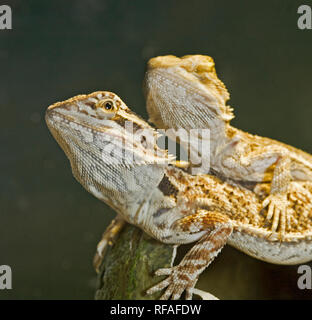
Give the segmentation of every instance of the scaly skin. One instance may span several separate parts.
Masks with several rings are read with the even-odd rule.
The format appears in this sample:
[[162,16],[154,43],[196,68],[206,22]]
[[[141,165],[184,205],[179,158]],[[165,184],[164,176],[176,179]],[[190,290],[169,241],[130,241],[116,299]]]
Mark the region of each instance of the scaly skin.
[[294,264],[312,260],[312,184],[291,182],[287,200],[287,207],[290,212],[290,230],[286,232],[284,239],[281,243],[276,232],[272,234],[269,228],[264,225],[264,212],[261,211],[262,199],[266,194],[267,185],[259,184],[257,193],[233,186],[212,175],[191,175],[176,165],[177,164],[167,152],[157,147],[156,142],[152,138],[158,138],[156,131],[131,111],[116,94],[102,91],[86,95],[81,95],[48,107],[46,114],[46,122],[51,132],[69,159],[74,177],[92,194],[116,210],[118,217],[112,222],[99,245],[96,263],[100,263],[105,247],[119,231],[125,221],[137,226],[156,239],[170,245],[177,245],[196,242],[178,265],[158,270],[156,275],[168,275],[166,279],[147,291],[148,294],[166,288],[161,299],[179,299],[184,291],[187,299],[191,299],[195,285],[201,272],[210,264],[226,242],[256,258],[278,264]]
[[[288,223],[289,219],[287,211],[287,195],[291,181],[312,181],[312,156],[296,148],[268,138],[261,137],[244,132],[231,126],[230,121],[234,116],[230,107],[225,104],[230,96],[225,86],[218,78],[216,73],[213,59],[207,56],[199,55],[191,55],[180,58],[173,56],[162,56],[151,59],[148,63],[148,69],[145,79],[147,109],[151,120],[159,128],[183,128],[187,130],[202,128],[210,129],[210,155],[205,157],[196,145],[188,145],[188,141],[180,141],[189,150],[194,159],[203,156],[201,168],[197,168],[196,173],[207,173],[211,169],[227,179],[242,182],[270,183],[270,192],[261,205],[264,208],[268,207],[267,220],[271,222],[271,231],[279,230],[282,238],[290,227]],[[209,142],[204,140],[204,144]]]

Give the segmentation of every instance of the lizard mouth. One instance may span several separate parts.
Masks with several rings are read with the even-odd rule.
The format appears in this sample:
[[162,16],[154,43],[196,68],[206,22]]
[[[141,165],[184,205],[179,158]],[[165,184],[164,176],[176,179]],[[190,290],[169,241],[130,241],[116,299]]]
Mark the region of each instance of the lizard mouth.
[[[91,124],[91,121],[86,117],[82,118],[78,120],[73,116],[62,112],[60,108],[56,109],[51,105],[46,112],[45,118],[47,123],[49,127],[55,128],[56,127],[67,126],[73,129],[77,129],[82,128],[87,130],[91,132],[95,132],[108,134],[107,130],[113,127],[110,124],[111,120],[98,120],[97,125]],[[91,120],[94,122],[94,119]]]

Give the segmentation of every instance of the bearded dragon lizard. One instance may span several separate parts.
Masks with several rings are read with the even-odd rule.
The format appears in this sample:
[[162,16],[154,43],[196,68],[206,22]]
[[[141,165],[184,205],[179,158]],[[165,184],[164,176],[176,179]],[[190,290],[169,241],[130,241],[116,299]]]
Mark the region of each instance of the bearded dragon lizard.
[[179,299],[184,291],[186,299],[191,299],[199,275],[212,261],[226,243],[258,259],[278,264],[296,264],[312,260],[312,184],[308,182],[290,182],[287,203],[291,216],[290,229],[286,232],[284,240],[280,242],[276,233],[269,239],[270,230],[264,226],[264,216],[261,209],[261,197],[249,190],[233,186],[212,175],[190,175],[185,170],[178,167],[172,156],[157,146],[158,133],[143,120],[130,110],[118,96],[110,92],[100,91],[85,95],[80,95],[52,105],[46,110],[46,122],[52,134],[69,159],[73,174],[86,190],[115,210],[119,217],[112,223],[98,248],[99,256],[110,238],[114,237],[125,221],[137,226],[156,239],[169,245],[177,245],[196,242],[178,265],[157,270],[156,275],[167,275],[167,278],[148,290],[148,295],[165,288],[162,299]]
[[[287,195],[291,181],[312,181],[312,156],[296,148],[274,140],[250,134],[231,126],[230,121],[234,116],[231,108],[225,104],[230,96],[225,86],[216,75],[214,60],[210,56],[196,55],[190,55],[180,58],[170,55],[153,58],[149,61],[144,85],[145,87],[147,108],[151,121],[159,128],[182,128],[188,130],[198,128],[205,128],[210,129],[210,157],[201,157],[202,165],[199,172],[206,173],[211,169],[219,175],[236,182],[248,182],[252,183],[267,182],[270,191],[262,204],[262,208],[267,208],[267,221],[271,223],[271,229],[274,233],[278,229],[282,238],[288,229],[290,216],[287,210]],[[184,141],[180,141],[190,152],[192,157],[203,156],[199,148]],[[204,145],[209,141],[203,141]]]

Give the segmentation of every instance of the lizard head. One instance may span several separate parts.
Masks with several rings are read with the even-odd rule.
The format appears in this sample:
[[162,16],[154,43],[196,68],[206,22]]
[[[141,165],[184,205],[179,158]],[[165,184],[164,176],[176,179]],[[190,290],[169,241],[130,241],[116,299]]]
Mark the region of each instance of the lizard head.
[[46,122],[52,134],[67,156],[70,161],[74,177],[90,192],[98,198],[108,204],[119,212],[124,213],[127,208],[135,209],[141,198],[146,197],[146,193],[151,191],[160,181],[166,166],[174,159],[165,151],[159,148],[156,143],[159,134],[143,120],[130,110],[126,105],[117,95],[110,92],[101,91],[85,95],[80,95],[64,101],[49,106],[46,112]]
[[185,129],[200,128],[208,128],[212,130],[216,127],[219,127],[233,118],[232,109],[225,104],[229,98],[229,94],[225,86],[222,81],[218,79],[215,69],[215,65],[212,57],[201,55],[188,55],[181,58],[170,55],[153,58],[149,60],[146,74],[144,82],[144,86],[147,104],[147,109],[151,120],[157,127],[172,128],[176,128],[180,127]]

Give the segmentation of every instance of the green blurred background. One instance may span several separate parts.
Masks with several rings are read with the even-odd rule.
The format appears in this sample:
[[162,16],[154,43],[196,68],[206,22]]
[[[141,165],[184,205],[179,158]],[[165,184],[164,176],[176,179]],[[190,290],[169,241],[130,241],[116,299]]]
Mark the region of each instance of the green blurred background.
[[[303,1],[286,0],[264,1],[171,1],[131,1],[103,0],[47,1],[5,0],[0,3],[11,5],[13,12],[13,30],[0,30],[0,131],[1,149],[0,166],[1,170],[0,191],[0,265],[9,264],[13,272],[13,290],[0,292],[0,299],[93,299],[96,276],[91,265],[98,238],[114,215],[112,210],[89,194],[73,179],[67,158],[50,135],[44,121],[44,112],[48,105],[81,93],[103,90],[115,91],[129,106],[147,119],[141,86],[147,60],[153,56],[169,54],[181,55],[198,53],[211,55],[216,61],[218,75],[226,84],[231,94],[230,106],[235,107],[236,118],[232,123],[244,130],[284,141],[312,153],[312,87],[312,30],[301,31],[297,27],[297,8]],[[257,261],[227,246],[219,257],[202,276],[199,286],[224,299],[312,298],[312,292],[297,289],[297,267],[280,267]]]

